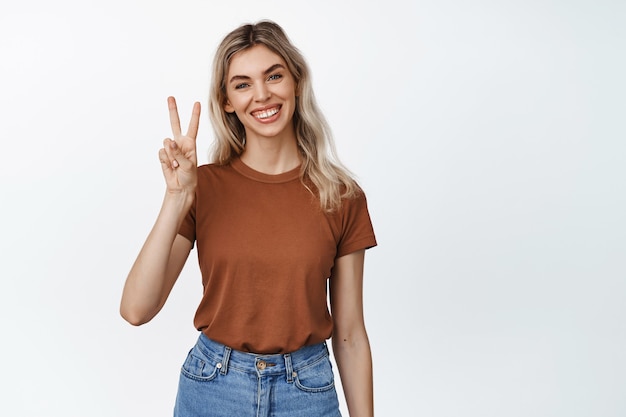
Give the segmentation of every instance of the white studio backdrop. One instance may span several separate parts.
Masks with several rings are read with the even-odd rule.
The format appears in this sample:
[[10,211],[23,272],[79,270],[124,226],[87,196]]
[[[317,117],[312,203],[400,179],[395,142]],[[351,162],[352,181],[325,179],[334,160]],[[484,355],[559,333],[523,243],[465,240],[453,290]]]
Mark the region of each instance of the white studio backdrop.
[[[333,128],[341,158],[357,174],[366,193],[379,244],[366,255],[365,293],[366,317],[375,363],[376,412],[378,416],[521,416],[626,416],[626,219],[625,39],[626,3],[615,1],[329,1],[307,2],[111,1],[1,2],[0,11],[0,113],[2,137],[0,243],[0,314],[2,339],[0,361],[0,416],[171,416],[180,365],[197,336],[191,320],[202,289],[194,252],[163,311],[149,324],[135,329],[119,318],[118,307],[123,281],[158,212],[164,187],[157,155],[162,139],[170,134],[165,97],[176,95],[185,123],[194,100],[206,105],[210,60],[221,37],[240,24],[268,17],[282,25],[310,62],[317,97]],[[205,112],[197,143],[203,163],[212,134]]]

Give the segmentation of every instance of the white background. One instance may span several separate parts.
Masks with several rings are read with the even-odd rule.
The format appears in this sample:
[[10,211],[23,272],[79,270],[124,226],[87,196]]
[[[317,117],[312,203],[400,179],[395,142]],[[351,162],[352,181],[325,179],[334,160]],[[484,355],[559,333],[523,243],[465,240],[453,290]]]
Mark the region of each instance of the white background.
[[[119,318],[118,307],[123,281],[158,212],[164,188],[157,155],[162,139],[170,134],[165,97],[176,95],[185,124],[193,101],[207,102],[210,62],[219,39],[240,24],[268,17],[280,23],[310,62],[318,99],[333,128],[342,160],[356,173],[367,195],[379,245],[367,253],[365,284],[366,317],[375,361],[376,410],[378,416],[626,416],[626,125],[626,3],[618,1],[460,1],[248,1],[35,1],[1,2],[0,11],[0,197],[0,321],[0,414],[4,416],[171,416],[180,365],[197,336],[191,321],[201,289],[194,252],[163,311],[149,324],[136,329]],[[212,134],[204,112],[197,144],[204,163]]]

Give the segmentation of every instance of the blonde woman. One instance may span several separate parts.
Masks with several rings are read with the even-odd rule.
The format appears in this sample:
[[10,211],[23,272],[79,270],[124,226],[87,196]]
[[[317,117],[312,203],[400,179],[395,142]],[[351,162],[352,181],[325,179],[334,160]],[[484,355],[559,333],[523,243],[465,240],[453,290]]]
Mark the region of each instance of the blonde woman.
[[195,103],[187,132],[182,134],[175,99],[168,99],[173,138],[165,140],[159,155],[167,187],[161,211],[125,282],[120,309],[124,319],[136,326],[148,322],[161,310],[193,246],[196,245],[204,292],[194,320],[200,336],[183,363],[174,413],[176,417],[208,416],[340,417],[340,413],[326,341],[331,338],[350,415],[362,417],[373,416],[372,365],[370,347],[363,319],[362,291],[364,251],[376,244],[364,194],[335,156],[330,131],[314,99],[309,71],[303,57],[276,23],[266,21],[239,27],[225,37],[215,54],[209,108],[216,139],[212,163],[197,167],[196,140],[201,104]]

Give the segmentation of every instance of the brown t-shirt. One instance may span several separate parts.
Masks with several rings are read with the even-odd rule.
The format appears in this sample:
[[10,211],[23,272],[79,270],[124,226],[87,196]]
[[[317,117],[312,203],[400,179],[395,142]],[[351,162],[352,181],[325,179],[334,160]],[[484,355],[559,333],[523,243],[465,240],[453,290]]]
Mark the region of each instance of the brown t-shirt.
[[178,232],[192,242],[197,241],[197,251],[204,289],[203,296],[195,316],[194,325],[209,338],[238,350],[259,353],[284,353],[296,350],[303,346],[322,342],[331,336],[333,326],[327,303],[327,282],[336,258],[363,249],[377,245],[363,193],[356,198],[344,201],[340,210],[328,215],[321,210],[319,200],[306,189],[299,178],[299,168],[277,175],[268,175],[252,169],[237,159],[227,166],[205,165],[198,168],[198,183],[195,202]]

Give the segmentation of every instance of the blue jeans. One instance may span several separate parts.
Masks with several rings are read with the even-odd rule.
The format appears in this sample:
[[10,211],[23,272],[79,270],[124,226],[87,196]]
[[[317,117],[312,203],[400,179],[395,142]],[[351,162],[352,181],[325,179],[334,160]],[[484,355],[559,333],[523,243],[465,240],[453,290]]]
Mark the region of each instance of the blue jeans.
[[190,351],[182,367],[174,412],[174,417],[249,417],[341,417],[328,350],[325,343],[304,347],[289,354],[261,355],[237,351],[209,339],[201,333],[197,343]]

